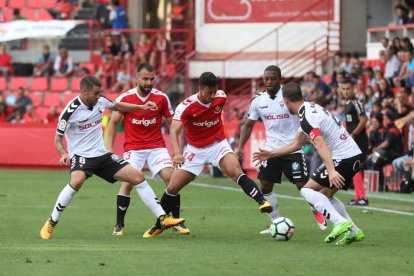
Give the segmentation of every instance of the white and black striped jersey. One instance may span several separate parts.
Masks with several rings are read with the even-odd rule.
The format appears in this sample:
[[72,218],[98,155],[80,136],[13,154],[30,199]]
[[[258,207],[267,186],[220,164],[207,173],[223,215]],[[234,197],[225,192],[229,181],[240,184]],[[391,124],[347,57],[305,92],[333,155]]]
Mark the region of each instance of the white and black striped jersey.
[[266,130],[266,140],[265,149],[277,149],[289,143],[294,140],[299,127],[299,121],[298,116],[290,114],[290,113],[283,100],[282,88],[281,87],[274,98],[273,98],[265,91],[256,96],[252,101],[250,106],[249,113],[247,118],[256,122],[260,117],[263,122]]
[[337,118],[324,108],[317,104],[308,102],[304,102],[299,109],[300,126],[303,132],[313,141],[316,137],[321,136],[323,137],[332,155],[332,159],[343,159],[350,158],[362,153],[358,146],[342,124]]
[[93,157],[97,157],[107,153],[104,143],[102,125],[103,111],[104,113],[105,108],[113,108],[114,103],[108,99],[102,96],[98,100],[96,105],[90,108],[84,104],[78,96],[67,104],[60,116],[57,128],[57,133],[60,135],[65,135],[68,147],[68,152],[70,159],[74,154],[89,158]]

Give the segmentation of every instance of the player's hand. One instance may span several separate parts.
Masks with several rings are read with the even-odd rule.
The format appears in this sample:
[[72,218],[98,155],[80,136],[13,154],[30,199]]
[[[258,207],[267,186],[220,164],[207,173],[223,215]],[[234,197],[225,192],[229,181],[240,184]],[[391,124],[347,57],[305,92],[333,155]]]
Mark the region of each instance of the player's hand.
[[63,166],[69,165],[69,160],[68,155],[69,154],[65,153],[63,155],[62,153],[60,160],[60,164]]
[[236,151],[235,152],[236,156],[241,160],[243,157],[243,152],[244,154],[243,149],[244,148],[238,147]]
[[345,184],[345,178],[335,170],[333,172],[329,173],[328,172],[330,184],[331,189],[333,187],[339,188],[338,189],[342,188]]
[[271,158],[271,152],[263,149],[259,148],[259,151],[254,153],[253,154],[253,162],[255,163],[255,167],[256,166],[260,165],[261,162],[270,158]]
[[173,163],[174,167],[179,168],[184,164],[185,160],[184,156],[180,153],[181,154],[174,154],[173,159]]
[[158,108],[156,104],[156,103],[150,101],[148,102],[144,105],[144,110],[157,110]]

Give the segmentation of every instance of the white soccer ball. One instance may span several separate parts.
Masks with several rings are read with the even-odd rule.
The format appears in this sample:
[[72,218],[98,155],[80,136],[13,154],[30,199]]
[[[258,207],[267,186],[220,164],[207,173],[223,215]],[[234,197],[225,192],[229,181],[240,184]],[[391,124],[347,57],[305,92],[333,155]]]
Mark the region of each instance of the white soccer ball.
[[279,217],[273,221],[270,227],[271,231],[271,236],[276,240],[286,241],[292,238],[292,237],[294,233],[295,227],[293,223],[289,218],[283,217]]

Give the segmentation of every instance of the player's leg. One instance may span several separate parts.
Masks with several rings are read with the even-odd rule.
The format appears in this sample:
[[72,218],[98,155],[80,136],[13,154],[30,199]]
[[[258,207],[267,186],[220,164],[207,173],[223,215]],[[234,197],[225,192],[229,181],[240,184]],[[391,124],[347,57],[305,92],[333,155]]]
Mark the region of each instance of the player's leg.
[[[267,201],[265,199],[262,193],[254,181],[244,174],[241,168],[239,161],[234,153],[230,150],[230,151],[223,154],[223,157],[219,159],[218,165],[223,173],[228,176],[240,186],[246,195],[254,199],[259,205],[259,209],[261,212],[268,213],[273,210],[272,205]],[[212,165],[217,165],[216,163]]]
[[40,235],[42,239],[47,240],[52,237],[54,228],[58,222],[59,218],[62,213],[72,200],[77,191],[81,188],[83,184],[87,177],[92,175],[92,171],[89,170],[93,164],[89,164],[87,161],[88,159],[75,155],[71,160],[71,178],[69,183],[63,188],[58,197],[51,214],[50,218],[46,221],[44,225],[40,231]]
[[[289,180],[290,182],[294,183],[299,190],[306,184],[309,178],[309,172],[304,155],[301,153],[294,153],[281,157],[281,165],[283,172]],[[310,204],[309,204],[312,213],[317,223],[318,227],[322,230],[327,230],[327,221],[325,217],[319,212]]]
[[[125,218],[130,202],[131,197],[130,196],[131,192],[134,187],[135,186],[127,182],[122,182],[122,183],[118,192],[116,202],[116,224],[113,231],[112,235],[116,236],[120,236],[124,235],[125,222]],[[146,157],[147,155],[145,151],[128,151],[123,153],[124,160],[128,161],[136,170],[141,170],[145,163]]]

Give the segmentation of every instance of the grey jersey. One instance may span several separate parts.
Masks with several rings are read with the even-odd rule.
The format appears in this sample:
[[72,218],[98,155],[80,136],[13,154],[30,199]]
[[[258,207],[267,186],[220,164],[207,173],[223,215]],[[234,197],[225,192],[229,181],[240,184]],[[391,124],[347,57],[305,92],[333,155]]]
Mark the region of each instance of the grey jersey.
[[76,154],[87,158],[100,156],[106,153],[107,151],[104,145],[102,125],[103,111],[104,113],[105,108],[112,108],[115,104],[108,99],[102,96],[98,100],[96,105],[90,108],[85,105],[78,96],[67,104],[60,116],[57,128],[57,133],[60,135],[65,135],[68,147],[69,158]]

